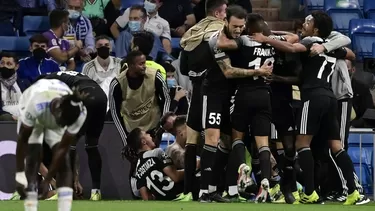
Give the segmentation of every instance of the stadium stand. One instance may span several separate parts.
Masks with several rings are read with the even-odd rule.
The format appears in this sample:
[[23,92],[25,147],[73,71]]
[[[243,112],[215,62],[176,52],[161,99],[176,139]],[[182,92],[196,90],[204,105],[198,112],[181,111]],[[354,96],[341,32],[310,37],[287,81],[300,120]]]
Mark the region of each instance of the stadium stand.
[[363,15],[361,10],[357,7],[347,7],[349,8],[338,7],[336,3],[336,0],[325,0],[324,3],[324,9],[331,17],[334,23],[334,29],[345,34],[349,34],[349,24],[350,20],[355,19],[359,19],[363,18]]
[[372,58],[375,58],[375,41],[372,45]]
[[360,183],[361,183],[363,187],[365,192],[368,193],[372,193],[372,180],[371,173],[368,166],[365,164],[360,165],[355,163],[354,166],[357,175],[358,175]]
[[23,19],[23,32],[26,36],[30,36],[38,33],[42,33],[50,29],[48,16],[24,16]]
[[369,19],[375,19],[375,1],[371,0],[364,0],[363,11],[364,9],[364,15]]
[[350,30],[349,36],[352,40],[352,48],[355,53],[356,53],[357,59],[357,60],[361,60],[365,58],[372,58],[372,43],[374,42],[375,38],[375,20],[367,19],[351,19],[349,25],[349,32]]
[[144,0],[122,0],[122,10],[125,10],[133,5],[143,5]]
[[308,12],[310,12],[314,10],[323,10],[324,8],[324,0],[307,0],[307,6]]
[[7,36],[0,36],[0,40],[1,40],[0,44],[0,48],[2,51],[9,52],[13,52],[17,53],[17,55],[21,57],[25,57],[29,55],[30,54],[29,47],[30,46],[29,41],[29,37],[25,37]]

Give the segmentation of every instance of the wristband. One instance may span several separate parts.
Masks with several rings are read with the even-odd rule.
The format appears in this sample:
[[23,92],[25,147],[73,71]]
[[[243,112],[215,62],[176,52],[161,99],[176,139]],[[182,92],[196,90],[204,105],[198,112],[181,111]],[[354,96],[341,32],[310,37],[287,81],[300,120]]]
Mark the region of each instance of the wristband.
[[26,188],[28,184],[26,176],[24,171],[20,172],[16,172],[15,178],[16,182],[22,185]]

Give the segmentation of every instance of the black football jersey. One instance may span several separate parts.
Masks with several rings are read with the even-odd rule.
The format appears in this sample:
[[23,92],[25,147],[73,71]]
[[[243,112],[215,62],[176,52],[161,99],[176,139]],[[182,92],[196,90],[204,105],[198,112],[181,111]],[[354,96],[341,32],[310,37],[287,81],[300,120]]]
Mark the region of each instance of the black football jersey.
[[[275,50],[272,46],[254,41],[246,35],[243,35],[239,38],[242,39],[242,44],[238,50],[228,53],[231,59],[231,63],[233,67],[248,69],[258,69],[265,63],[274,63]],[[252,76],[254,77],[249,77],[236,79],[237,85],[240,87],[269,87],[265,82],[265,77]]]
[[154,196],[156,200],[171,200],[176,199],[179,194],[183,192],[183,183],[176,183],[169,177],[163,172],[163,168],[173,165],[172,159],[164,153],[163,149],[157,148],[156,149],[148,151],[141,153],[137,163],[135,175],[137,182],[137,188],[139,189],[143,187],[146,187],[150,193]]
[[44,77],[44,79],[57,79],[63,82],[69,86],[70,87],[77,87],[81,90],[90,87],[95,86],[99,86],[96,82],[91,79],[87,76],[81,73],[73,71],[59,71],[61,72],[56,72],[49,74]]

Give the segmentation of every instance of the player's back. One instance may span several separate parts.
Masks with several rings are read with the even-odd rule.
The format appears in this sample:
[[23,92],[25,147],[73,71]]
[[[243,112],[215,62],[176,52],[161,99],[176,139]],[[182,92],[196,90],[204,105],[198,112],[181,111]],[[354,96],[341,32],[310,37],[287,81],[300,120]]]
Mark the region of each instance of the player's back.
[[69,86],[70,87],[77,87],[81,90],[85,88],[93,86],[97,83],[91,79],[87,76],[81,73],[73,71],[59,71],[61,72],[57,72],[49,74],[44,77],[46,79],[57,79],[63,82]]
[[[258,69],[265,63],[274,63],[275,50],[272,46],[254,41],[246,35],[242,35],[241,37],[243,45],[237,50],[229,53],[231,60],[232,66],[235,67],[247,69]],[[240,78],[236,80],[239,87],[255,87],[253,88],[270,87],[266,83],[264,77],[253,76],[255,77]]]
[[166,175],[163,171],[164,168],[170,165],[173,165],[173,162],[170,157],[167,156],[162,149],[156,147],[156,149],[144,152],[139,157],[136,169],[135,177],[137,180],[137,188],[146,187],[154,195],[157,200],[172,200],[176,198],[178,194],[180,194],[183,189],[181,184],[174,183],[171,178]]
[[325,42],[324,40],[318,37],[307,37],[300,41],[305,45],[308,51],[301,54],[302,71],[299,76],[301,84],[301,92],[308,93],[314,92],[315,93],[323,93],[330,96],[334,97],[333,93],[331,89],[330,80],[334,70],[336,62],[336,58],[330,56],[323,53],[315,56],[310,56],[310,50],[311,46],[315,43],[321,44]]
[[31,115],[36,118],[37,123],[41,124],[48,128],[54,129],[59,127],[56,123],[56,121],[50,110],[50,105],[53,99],[61,97],[65,95],[72,94],[72,90],[63,82],[59,80],[53,79],[40,79],[35,83],[25,90],[20,99],[20,115]]

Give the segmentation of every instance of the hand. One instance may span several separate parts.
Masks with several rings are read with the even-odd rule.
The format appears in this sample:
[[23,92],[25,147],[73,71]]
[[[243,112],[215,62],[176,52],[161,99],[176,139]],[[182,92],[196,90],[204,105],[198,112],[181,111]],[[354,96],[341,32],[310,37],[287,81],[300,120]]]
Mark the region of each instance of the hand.
[[175,98],[173,98],[177,101],[178,101],[182,98],[186,96],[187,93],[186,90],[185,90],[181,88],[179,89],[180,90],[176,89]]
[[94,53],[94,50],[90,48],[86,48],[85,50],[86,54]]
[[79,55],[81,59],[83,62],[87,62],[91,61],[91,57],[90,54],[88,54],[86,50],[80,50],[79,53]]
[[81,40],[76,40],[75,39],[74,44],[77,48],[82,49],[83,48],[83,44]]
[[177,33],[175,34],[181,37],[185,34],[186,30],[186,28],[183,24],[183,26],[181,26],[175,29],[175,31],[173,32]]
[[47,197],[49,190],[49,183],[50,185],[51,181],[49,181],[45,179],[41,182],[40,187],[40,192],[38,192],[39,194],[39,199],[43,199],[47,198]]
[[260,43],[264,43],[266,40],[268,38],[261,33],[255,33],[250,37],[255,41],[256,41]]
[[267,76],[265,79],[266,84],[269,84],[273,82],[274,81],[273,78],[274,80],[273,75],[269,75],[271,76]]
[[271,63],[265,63],[260,67],[262,68],[258,69],[257,74],[257,76],[266,76],[266,77],[271,75],[272,73],[273,68],[273,64]]
[[74,184],[74,190],[77,195],[77,196],[81,196],[83,193],[83,188],[80,183],[79,181],[75,181]]
[[322,53],[325,51],[325,47],[324,46],[320,44],[314,43],[310,49],[310,56],[314,56]]

